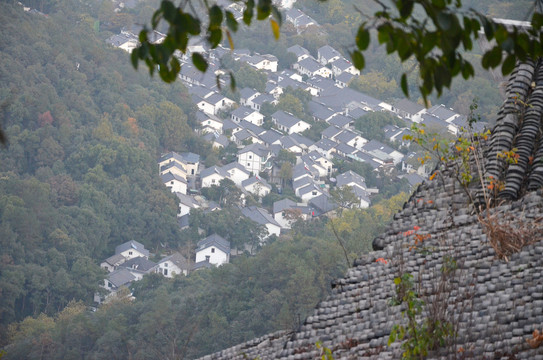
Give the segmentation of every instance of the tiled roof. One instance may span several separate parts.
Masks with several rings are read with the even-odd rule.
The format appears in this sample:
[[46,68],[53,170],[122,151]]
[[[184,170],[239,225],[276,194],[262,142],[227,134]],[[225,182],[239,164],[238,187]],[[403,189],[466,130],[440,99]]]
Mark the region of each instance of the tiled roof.
[[[320,357],[315,345],[318,341],[332,350],[334,359],[400,359],[403,353],[399,343],[387,345],[393,324],[405,324],[406,320],[402,313],[406,305],[393,305],[390,300],[395,296],[394,279],[404,273],[412,274],[422,300],[445,310],[446,321],[454,321],[457,330],[452,347],[445,346],[429,353],[428,359],[462,358],[467,359],[543,359],[542,347],[532,348],[527,343],[534,330],[540,330],[543,323],[543,244],[539,241],[525,247],[508,257],[508,261],[499,260],[478,219],[478,215],[470,209],[468,195],[458,184],[453,171],[442,166],[440,179],[421,184],[386,229],[373,242],[374,251],[357,259],[344,277],[332,283],[332,294],[319,304],[298,330],[286,340],[273,343],[264,337],[212,355],[205,359],[242,359],[245,353],[261,359],[312,359]],[[543,148],[540,144],[541,116],[543,109],[543,70],[539,62],[518,64],[507,87],[507,97],[498,115],[498,120],[485,149],[486,174],[506,181],[502,196],[508,200],[490,211],[495,214],[512,214],[532,224],[543,216],[543,195],[540,173],[543,162],[537,160],[543,153]],[[444,266],[451,257],[455,263],[454,278],[447,280],[444,301],[431,295],[442,281]],[[508,164],[496,155],[500,151],[508,151],[517,147],[518,164]],[[424,243],[414,247],[413,233],[425,235]]]
[[217,234],[213,234],[201,240],[197,243],[197,252],[212,246],[216,247],[222,251],[227,254],[230,254],[230,242],[219,235]]
[[117,246],[115,249],[115,254],[119,254],[125,251],[130,249],[134,249],[146,256],[149,256],[149,250],[145,249],[144,245],[134,240],[132,240]]

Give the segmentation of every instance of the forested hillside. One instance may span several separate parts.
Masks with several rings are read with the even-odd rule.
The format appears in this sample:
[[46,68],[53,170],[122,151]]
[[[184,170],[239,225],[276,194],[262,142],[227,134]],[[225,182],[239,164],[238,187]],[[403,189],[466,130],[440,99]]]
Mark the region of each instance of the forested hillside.
[[201,141],[194,137],[188,123],[193,109],[181,84],[167,85],[157,80],[150,80],[146,72],[137,73],[127,65],[127,54],[119,50],[108,49],[93,31],[93,24],[77,12],[81,10],[66,1],[61,11],[43,15],[24,13],[22,7],[9,5],[4,2],[0,4],[0,54],[0,90],[2,125],[8,137],[8,144],[0,153],[0,316],[3,334],[0,338],[5,339],[5,325],[29,315],[53,314],[60,310],[71,300],[90,300],[103,274],[96,263],[123,242],[134,238],[153,250],[162,243],[175,247],[179,235],[176,220],[177,207],[174,196],[165,189],[157,176],[156,159],[163,150],[191,150],[200,152]]

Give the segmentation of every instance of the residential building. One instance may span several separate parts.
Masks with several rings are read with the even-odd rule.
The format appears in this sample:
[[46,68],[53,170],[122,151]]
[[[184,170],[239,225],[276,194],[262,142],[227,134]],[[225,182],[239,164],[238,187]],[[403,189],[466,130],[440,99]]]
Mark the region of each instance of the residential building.
[[230,257],[230,242],[226,240],[217,234],[213,234],[200,241],[197,244],[195,263],[205,262],[217,266],[227,263],[229,263]]

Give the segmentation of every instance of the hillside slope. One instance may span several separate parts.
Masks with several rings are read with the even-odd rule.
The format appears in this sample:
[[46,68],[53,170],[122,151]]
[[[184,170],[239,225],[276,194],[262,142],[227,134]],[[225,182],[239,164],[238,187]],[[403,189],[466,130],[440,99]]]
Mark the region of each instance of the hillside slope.
[[[511,232],[510,237],[524,232],[532,243],[505,260],[499,260],[466,194],[447,168],[440,169],[444,177],[421,185],[383,234],[374,241],[374,248],[380,249],[357,260],[346,276],[333,282],[333,294],[319,304],[313,313],[294,334],[278,333],[201,358],[206,360],[255,358],[266,359],[315,359],[320,353],[317,343],[331,350],[335,359],[398,359],[405,350],[398,341],[387,346],[393,325],[402,325],[409,331],[407,310],[409,302],[412,310],[423,300],[420,311],[413,310],[419,324],[434,324],[434,331],[417,325],[419,344],[430,339],[442,339],[442,343],[429,353],[429,358],[543,359],[543,348],[532,348],[527,340],[532,339],[534,330],[540,330],[543,323],[543,245],[537,241],[541,236],[541,226],[536,225],[543,215],[543,194],[540,188],[531,184],[538,180],[538,156],[542,150],[540,144],[542,105],[538,98],[543,85],[543,68],[540,62],[519,65],[509,80],[507,98],[498,115],[498,121],[485,152],[488,174],[507,181],[501,199],[509,199],[491,211],[499,222],[494,225]],[[518,162],[509,166],[497,153],[517,148]],[[413,297],[405,296],[411,289]]]

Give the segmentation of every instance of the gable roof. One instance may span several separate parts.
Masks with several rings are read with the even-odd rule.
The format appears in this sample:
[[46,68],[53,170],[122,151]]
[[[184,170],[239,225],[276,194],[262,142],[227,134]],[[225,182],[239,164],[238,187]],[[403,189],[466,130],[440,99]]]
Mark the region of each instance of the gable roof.
[[238,155],[243,153],[252,152],[261,157],[266,157],[270,154],[270,150],[266,147],[263,145],[258,143],[254,143],[246,146],[238,152]]
[[213,234],[201,240],[197,243],[197,252],[203,250],[212,246],[216,247],[222,251],[227,254],[230,254],[230,242],[219,235],[217,234]]
[[118,266],[120,267],[128,269],[136,270],[139,272],[143,272],[143,273],[147,272],[151,270],[158,265],[152,261],[151,261],[144,257],[137,257],[130,259]]
[[187,182],[185,179],[177,175],[170,172],[168,172],[161,175],[161,179],[163,183],[167,183],[175,180],[186,184]]
[[144,245],[134,240],[129,241],[117,246],[115,249],[115,254],[119,254],[125,251],[130,249],[134,249],[138,251],[142,254],[146,256],[149,256],[149,250],[145,249]]
[[216,166],[212,166],[201,171],[200,174],[201,179],[203,179],[211,175],[216,174],[217,174],[223,177],[227,177],[229,175],[220,167]]
[[174,253],[161,259],[158,264],[162,264],[167,261],[171,261],[173,263],[178,267],[183,270],[189,270],[190,268],[190,262],[182,255],[178,252],[174,252]]
[[314,73],[324,67],[323,65],[313,58],[311,57],[307,57],[297,62],[298,66],[303,68],[307,70],[313,74]]
[[272,189],[271,185],[268,184],[266,180],[259,177],[253,176],[241,182],[241,186],[245,188],[251,185],[258,183],[267,188],[271,190]]
[[409,114],[414,115],[423,110],[424,108],[423,106],[407,99],[402,99],[398,101],[392,105],[397,109],[401,111],[405,112]]
[[275,214],[283,211],[297,205],[297,203],[292,200],[288,198],[287,198],[280,200],[273,203],[273,213]]
[[321,47],[318,50],[319,57],[323,57],[324,58],[328,61],[334,57],[338,56],[341,57],[341,55],[339,52],[329,45],[325,45]]
[[222,169],[223,170],[227,172],[228,172],[231,170],[236,169],[236,170],[246,174],[250,176],[250,172],[245,169],[241,164],[236,161],[235,161],[223,166]]
[[309,51],[301,46],[296,44],[288,48],[287,47],[287,52],[289,52],[293,53],[298,57],[305,55],[309,55]]
[[366,185],[364,177],[356,173],[355,173],[351,170],[341,174],[336,177],[337,183],[336,183],[338,187],[341,187],[345,185],[349,185],[349,184],[354,182],[355,183],[361,187],[366,188]]
[[284,135],[273,129],[270,129],[259,135],[259,137],[265,144],[270,145],[277,141],[278,140]]
[[276,220],[264,209],[259,207],[254,206],[245,207],[241,208],[241,211],[244,216],[261,225],[271,224],[280,227]]
[[108,281],[118,288],[122,286],[125,286],[129,284],[137,278],[132,274],[125,268],[120,268],[108,274],[107,279]]
[[270,116],[277,122],[277,124],[290,128],[294,126],[302,120],[289,113],[283,111],[283,110],[279,110]]

